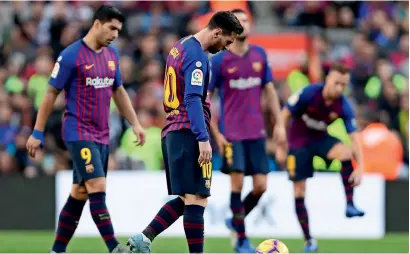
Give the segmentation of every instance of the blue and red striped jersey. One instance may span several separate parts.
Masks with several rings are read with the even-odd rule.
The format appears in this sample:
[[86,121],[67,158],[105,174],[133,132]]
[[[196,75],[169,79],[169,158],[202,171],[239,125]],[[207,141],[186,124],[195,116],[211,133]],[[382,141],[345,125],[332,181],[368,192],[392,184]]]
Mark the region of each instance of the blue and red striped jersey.
[[[194,36],[189,36],[178,41],[171,50],[167,58],[164,83],[164,109],[167,115],[165,127],[163,128],[162,137],[165,137],[168,132],[186,129],[191,129],[197,136],[198,140],[207,140],[209,133],[211,112],[210,114],[210,104],[207,98],[207,88],[208,90],[210,68],[208,58],[206,54],[203,50],[198,40]],[[188,106],[190,96],[199,96],[202,105],[195,109],[203,112],[195,112],[190,116],[197,119],[194,124],[190,119]],[[195,124],[199,126],[197,130]]]
[[357,130],[354,113],[351,105],[346,97],[342,95],[339,99],[335,100],[332,104],[328,105],[325,102],[322,93],[324,86],[323,84],[312,84],[296,92],[289,98],[286,106],[292,114],[290,129],[288,132],[289,146],[292,149],[296,149],[307,146],[313,142],[318,141],[327,135],[328,126],[333,122],[339,118],[343,118],[348,134]]
[[261,104],[261,95],[262,89],[268,83],[273,81],[273,77],[271,69],[268,62],[266,53],[263,48],[250,44],[247,53],[240,57],[229,51],[224,51],[217,54],[211,58],[211,63],[212,75],[209,90],[213,92],[218,89],[221,101],[219,124],[219,128],[222,134],[226,137],[228,141],[236,141],[257,139],[266,137],[264,116]]
[[122,85],[121,75],[119,67],[119,56],[117,50],[111,46],[103,48],[101,52],[97,52],[88,47],[83,40],[78,40],[63,50],[58,58],[50,77],[49,84],[59,90],[64,90],[66,102],[63,123],[62,135],[64,141],[75,141],[84,140],[91,141],[103,144],[109,144],[109,124],[110,103],[113,90]]

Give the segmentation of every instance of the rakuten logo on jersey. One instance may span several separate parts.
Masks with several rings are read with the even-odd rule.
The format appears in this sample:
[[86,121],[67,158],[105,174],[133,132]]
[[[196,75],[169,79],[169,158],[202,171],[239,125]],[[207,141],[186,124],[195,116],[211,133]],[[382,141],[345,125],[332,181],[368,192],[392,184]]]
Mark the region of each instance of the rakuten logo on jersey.
[[106,77],[107,78],[98,78],[100,77],[92,78],[88,78],[90,77],[86,78],[86,86],[94,86],[96,89],[101,88],[112,86],[114,83],[114,79]]
[[246,79],[242,78],[235,80],[230,80],[229,84],[230,88],[234,89],[238,89],[242,90],[254,87],[261,86],[261,78],[257,77],[258,78],[252,77],[250,77]]

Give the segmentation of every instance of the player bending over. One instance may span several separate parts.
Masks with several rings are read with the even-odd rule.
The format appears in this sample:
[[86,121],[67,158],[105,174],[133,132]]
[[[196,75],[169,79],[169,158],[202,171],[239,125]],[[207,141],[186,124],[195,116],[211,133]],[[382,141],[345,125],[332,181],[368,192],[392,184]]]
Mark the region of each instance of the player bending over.
[[137,136],[139,145],[144,144],[144,131],[140,125],[128,95],[122,85],[118,53],[114,47],[109,46],[117,37],[124,21],[124,17],[119,10],[111,6],[103,5],[94,14],[92,27],[84,38],[72,44],[62,51],[53,70],[49,81],[50,85],[39,110],[34,130],[26,145],[29,154],[34,157],[38,149],[44,146],[44,127],[53,105],[60,91],[64,90],[66,99],[66,106],[64,116],[62,133],[65,144],[73,159],[73,182],[71,193],[60,214],[54,244],[51,251],[57,253],[66,252],[66,248],[76,229],[85,203],[89,199],[91,215],[110,252],[129,252],[129,248],[121,246],[115,236],[109,213],[105,202],[106,194],[106,179],[109,151],[109,118],[110,102],[112,97],[120,111],[132,126],[134,132]]
[[[341,176],[343,181],[347,204],[345,213],[347,217],[363,216],[364,212],[355,207],[353,201],[353,188],[360,184],[362,175],[362,156],[357,137],[355,120],[353,110],[347,99],[343,94],[344,89],[349,83],[350,77],[349,70],[342,65],[337,64],[332,67],[327,76],[324,84],[320,84],[310,85],[292,95],[288,100],[287,105],[282,112],[286,124],[290,118],[291,120],[289,135],[289,154],[287,160],[287,165],[289,176],[294,185],[295,207],[299,222],[302,228],[306,242],[304,252],[315,252],[318,248],[317,242],[311,237],[309,230],[309,221],[307,212],[304,201],[306,185],[305,180],[313,176],[313,169],[312,162],[315,155],[324,158],[329,161],[334,160],[339,160],[342,164]],[[344,144],[339,140],[329,135],[326,127],[339,118],[343,119],[351,140],[351,149]],[[354,171],[352,164],[352,155],[358,161],[358,169]]]
[[212,168],[211,160],[212,152],[209,140],[210,104],[206,102],[210,71],[209,63],[206,51],[215,54],[233,42],[238,34],[242,33],[243,29],[236,17],[230,12],[222,11],[213,15],[207,27],[196,34],[182,39],[172,48],[167,58],[164,89],[164,109],[167,114],[167,120],[162,132],[162,148],[167,180],[168,194],[180,196],[165,204],[147,227],[139,234],[130,238],[128,242],[133,253],[151,253],[151,244],[155,237],[175,222],[183,214],[184,229],[190,253],[202,253],[204,244],[204,210],[207,204],[207,199],[210,195]]
[[[211,121],[211,129],[218,145],[219,150],[224,156],[224,164],[222,172],[229,174],[231,179],[231,190],[230,207],[234,217],[226,220],[226,226],[238,236],[234,248],[237,253],[250,253],[255,251],[246,235],[244,219],[258,203],[267,186],[267,176],[269,172],[265,140],[266,136],[263,111],[260,100],[263,92],[266,94],[269,105],[276,123],[274,137],[278,138],[278,142],[286,142],[286,133],[281,116],[279,100],[274,87],[272,73],[264,49],[258,46],[249,44],[247,40],[250,28],[248,17],[243,10],[237,9],[232,11],[241,23],[244,31],[229,48],[229,51],[220,52],[211,59],[212,75],[209,88],[211,97],[217,91],[221,97],[221,111],[219,125],[215,120]],[[253,179],[253,189],[242,202],[241,197],[244,175],[251,175]]]

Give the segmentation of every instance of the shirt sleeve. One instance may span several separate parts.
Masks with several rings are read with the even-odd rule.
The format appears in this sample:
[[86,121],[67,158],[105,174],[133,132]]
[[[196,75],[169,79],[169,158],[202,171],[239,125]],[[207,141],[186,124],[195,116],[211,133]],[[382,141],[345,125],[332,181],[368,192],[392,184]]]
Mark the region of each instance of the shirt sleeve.
[[49,84],[55,88],[59,90],[63,90],[70,82],[75,72],[75,65],[74,60],[75,56],[74,56],[68,51],[63,51],[59,56],[55,64],[49,79]]
[[288,99],[286,106],[292,114],[293,115],[295,115],[303,111],[309,102],[314,98],[316,90],[314,86],[310,85],[309,85],[304,88],[299,90],[290,96]]
[[203,111],[202,98],[204,94],[205,81],[207,64],[207,59],[200,54],[193,50],[192,49],[192,53],[188,51],[187,57],[184,61],[184,74],[185,90],[184,101],[190,123],[190,129],[195,135],[198,141],[205,141],[209,140],[209,136],[206,127],[204,115]]
[[220,54],[223,54],[221,53],[211,58],[210,63],[211,68],[210,75],[211,76],[209,85],[208,90],[214,93],[215,89],[220,89],[221,83],[223,82],[221,74],[221,66],[222,58]]
[[123,84],[121,76],[120,65],[120,58],[118,50],[114,47],[112,47],[113,50],[115,54],[116,59],[115,61],[116,67],[115,80],[114,78],[113,88],[114,90],[121,86]]
[[269,63],[267,55],[264,49],[261,48],[261,51],[264,57],[263,69],[264,71],[262,83],[263,88],[267,83],[275,81],[274,80],[273,75],[270,63]]
[[343,98],[343,118],[347,132],[350,133],[357,131],[357,126],[353,109],[349,101],[344,97]]
[[197,54],[197,56],[194,55],[186,58],[184,62],[185,66],[184,71],[185,91],[185,95],[194,94],[202,96],[204,92],[206,72],[206,64],[205,60],[201,55]]

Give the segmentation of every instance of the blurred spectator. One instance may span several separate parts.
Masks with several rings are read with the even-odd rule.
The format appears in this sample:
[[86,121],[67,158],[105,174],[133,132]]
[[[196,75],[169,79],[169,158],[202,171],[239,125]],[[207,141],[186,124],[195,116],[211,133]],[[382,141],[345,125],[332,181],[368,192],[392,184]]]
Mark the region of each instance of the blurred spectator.
[[34,65],[34,69],[35,73],[31,76],[28,82],[28,95],[33,99],[34,103],[34,108],[35,112],[37,112],[44,96],[48,88],[49,75],[53,67],[54,62],[52,58],[48,55],[39,55],[36,59]]
[[400,103],[400,110],[396,120],[398,124],[399,130],[399,135],[401,139],[403,145],[404,151],[404,161],[408,166],[409,162],[409,156],[408,158],[409,152],[409,88],[407,87],[405,92],[401,94]]
[[393,64],[397,70],[408,78],[409,76],[409,38],[408,34],[403,34],[400,38],[399,45],[396,51],[394,52],[390,55],[390,59]]
[[142,126],[144,127],[146,135],[146,142],[144,146],[138,147],[135,145],[136,137],[131,127],[127,128],[121,139],[121,144],[117,154],[117,158],[121,169],[137,169],[156,170],[160,170],[163,168],[163,164],[160,135],[161,135],[161,129],[153,125],[153,120],[148,111],[140,110],[138,113],[139,120]]

